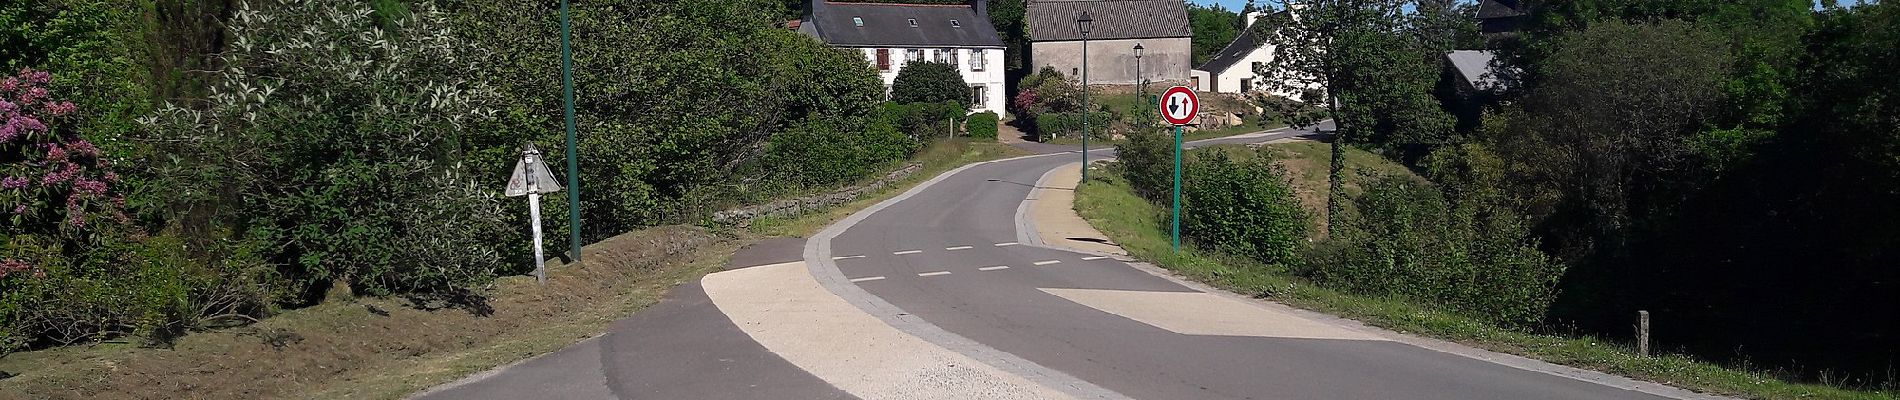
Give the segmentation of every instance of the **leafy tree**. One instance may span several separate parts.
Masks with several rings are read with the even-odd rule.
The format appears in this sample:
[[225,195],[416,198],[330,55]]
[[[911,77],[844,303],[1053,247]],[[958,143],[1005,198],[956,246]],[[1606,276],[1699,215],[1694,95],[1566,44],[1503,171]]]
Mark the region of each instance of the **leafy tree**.
[[510,230],[489,181],[472,178],[464,149],[486,145],[460,133],[493,115],[486,106],[496,98],[487,86],[467,80],[481,56],[480,48],[447,34],[445,16],[426,4],[413,5],[410,13],[394,21],[398,31],[376,30],[365,3],[347,0],[325,0],[240,7],[232,20],[233,50],[226,53],[206,104],[170,105],[146,121],[154,141],[176,144],[146,156],[142,163],[162,186],[174,188],[177,207],[223,207],[213,214],[235,238],[264,244],[266,260],[278,264],[295,303],[313,301],[333,282],[346,282],[361,293],[463,296],[492,279],[501,260],[499,244]]
[[[1261,150],[1256,156],[1244,161],[1232,161],[1225,150],[1216,149],[1209,152],[1199,153],[1183,167],[1181,235],[1206,247],[1249,258],[1272,265],[1289,266],[1297,264],[1306,241],[1307,219],[1283,170],[1268,155],[1271,150]],[[1169,180],[1163,188],[1173,186]]]
[[891,101],[899,103],[925,103],[956,102],[968,108],[970,88],[957,70],[956,66],[947,63],[929,62],[913,62],[906,65],[893,79]]
[[997,0],[988,2],[988,17],[1005,45],[1006,64],[1005,68],[1009,70],[1021,70],[1025,68],[1024,61],[1027,57],[1028,41],[1026,30],[1026,0]]
[[1560,39],[1559,48],[1537,69],[1545,81],[1522,101],[1523,112],[1509,130],[1492,138],[1505,158],[1516,161],[1517,178],[1531,185],[1524,195],[1538,200],[1529,204],[1534,215],[1560,217],[1578,230],[1561,234],[1561,244],[1575,248],[1592,246],[1588,242],[1614,246],[1622,241],[1634,218],[1653,218],[1665,215],[1678,188],[1696,185],[1689,174],[1671,173],[1689,167],[1692,140],[1719,104],[1729,58],[1719,37],[1686,22],[1627,23],[1609,20]]
[[1187,4],[1187,10],[1190,29],[1193,34],[1190,42],[1192,64],[1197,66],[1205,62],[1235,39],[1244,27],[1245,21],[1242,15],[1229,10],[1218,4],[1211,5]]
[[1328,227],[1333,226],[1340,211],[1341,176],[1344,153],[1340,146],[1346,143],[1371,143],[1385,148],[1395,155],[1421,156],[1429,147],[1446,143],[1453,121],[1430,96],[1437,74],[1438,59],[1442,54],[1425,45],[1417,28],[1416,3],[1400,0],[1321,0],[1301,3],[1299,8],[1270,16],[1266,23],[1256,24],[1257,34],[1277,45],[1273,61],[1255,72],[1266,79],[1268,89],[1277,92],[1303,93],[1302,100],[1327,106],[1324,116],[1299,106],[1275,111],[1294,126],[1312,126],[1328,115],[1337,126],[1329,170]]

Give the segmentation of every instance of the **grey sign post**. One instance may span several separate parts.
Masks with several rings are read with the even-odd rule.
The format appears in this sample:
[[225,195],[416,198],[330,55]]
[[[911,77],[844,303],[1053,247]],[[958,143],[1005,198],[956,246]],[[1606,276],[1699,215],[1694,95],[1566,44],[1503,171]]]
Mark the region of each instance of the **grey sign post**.
[[538,283],[545,283],[546,277],[545,273],[540,212],[540,194],[557,192],[563,189],[558,180],[554,178],[542,159],[541,154],[532,144],[525,144],[522,151],[522,157],[516,165],[506,188],[505,195],[511,197],[526,195],[529,201],[535,268],[534,274]]

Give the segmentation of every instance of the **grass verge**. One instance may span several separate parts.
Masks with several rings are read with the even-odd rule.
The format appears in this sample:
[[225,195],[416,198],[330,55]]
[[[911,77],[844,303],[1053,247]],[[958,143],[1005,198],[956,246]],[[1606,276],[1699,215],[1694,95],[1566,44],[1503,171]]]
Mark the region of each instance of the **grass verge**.
[[672,287],[721,269],[732,254],[746,245],[771,237],[807,236],[836,220],[896,194],[939,173],[970,163],[1027,154],[1006,145],[955,140],[935,143],[912,159],[924,167],[907,180],[838,208],[757,223],[749,230],[713,230],[692,226],[661,226],[627,233],[585,247],[586,263],[577,266],[551,265],[546,287],[528,277],[500,278],[489,291],[485,310],[419,309],[399,299],[377,298],[340,299],[274,316],[245,327],[192,333],[164,350],[115,342],[18,353],[0,359],[0,370],[19,375],[0,381],[0,399],[184,398],[223,399],[295,398],[302,399],[358,398],[393,399],[495,367],[553,351],[603,332],[607,325],[658,301]]
[[[1186,277],[1238,293],[1269,299],[1295,307],[1337,315],[1398,332],[1432,337],[1493,351],[1509,353],[1555,363],[1621,375],[1703,392],[1767,399],[1891,399],[1900,394],[1889,391],[1857,391],[1816,384],[1791,383],[1767,372],[1728,368],[1679,355],[1640,357],[1626,344],[1588,336],[1573,337],[1521,332],[1452,313],[1432,305],[1388,297],[1358,295],[1320,287],[1282,270],[1249,260],[1200,250],[1184,242],[1181,253],[1172,253],[1165,229],[1166,209],[1136,196],[1122,177],[1108,169],[1108,173],[1095,174],[1078,191],[1075,207],[1082,217],[1134,256]],[[1325,151],[1316,152],[1302,146],[1324,148],[1324,144],[1297,143],[1269,145],[1276,150],[1304,159],[1322,172],[1316,182],[1302,168],[1288,167],[1297,187],[1324,187]],[[1375,158],[1358,160],[1362,163],[1384,162]],[[1365,163],[1366,168],[1384,168]],[[1301,160],[1287,159],[1290,164]]]

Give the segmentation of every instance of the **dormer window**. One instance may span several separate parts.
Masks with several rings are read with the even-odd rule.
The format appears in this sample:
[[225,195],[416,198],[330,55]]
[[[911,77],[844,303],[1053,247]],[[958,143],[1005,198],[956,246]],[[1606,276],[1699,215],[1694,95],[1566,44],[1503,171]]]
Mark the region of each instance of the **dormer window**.
[[864,25],[863,19],[860,17],[854,16],[853,19],[854,25],[857,27],[863,27]]
[[910,18],[912,19],[908,19],[909,26],[914,28],[918,27],[918,24],[916,19],[914,18]]
[[952,19],[951,21],[950,19],[950,24],[955,28],[960,28],[961,26],[958,20]]

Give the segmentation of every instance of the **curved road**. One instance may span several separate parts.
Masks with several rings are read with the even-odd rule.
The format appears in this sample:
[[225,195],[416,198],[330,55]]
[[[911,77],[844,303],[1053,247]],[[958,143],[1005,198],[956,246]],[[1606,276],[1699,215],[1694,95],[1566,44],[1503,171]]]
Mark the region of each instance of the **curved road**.
[[[887,365],[852,365],[892,359],[845,355],[822,361],[825,352],[783,352],[785,340],[833,341],[826,350],[838,349],[838,339],[795,329],[815,329],[795,318],[781,329],[728,303],[736,275],[785,278],[765,270],[789,265],[801,280],[807,267],[829,300],[841,299],[897,330],[935,346],[914,345],[949,354],[931,360],[974,360],[1008,379],[944,381],[1036,385],[1078,398],[1203,399],[1640,399],[1699,396],[1689,392],[1500,355],[1373,330],[1204,291],[1139,269],[1118,258],[1041,246],[1026,230],[1018,211],[1048,173],[1078,160],[1066,147],[1034,147],[1054,154],[984,163],[960,169],[830,227],[812,239],[771,241],[743,251],[732,260],[734,269],[676,289],[659,304],[613,326],[610,332],[555,353],[430,390],[422,398],[758,398],[951,397],[923,391],[900,396],[862,389],[876,372],[838,374],[840,365],[872,372]],[[1254,142],[1311,134],[1310,130],[1201,141],[1196,145]],[[797,312],[810,301],[790,300],[762,306],[775,312]],[[795,290],[770,289],[773,295],[794,296]],[[1090,153],[1110,158],[1111,150]]]

